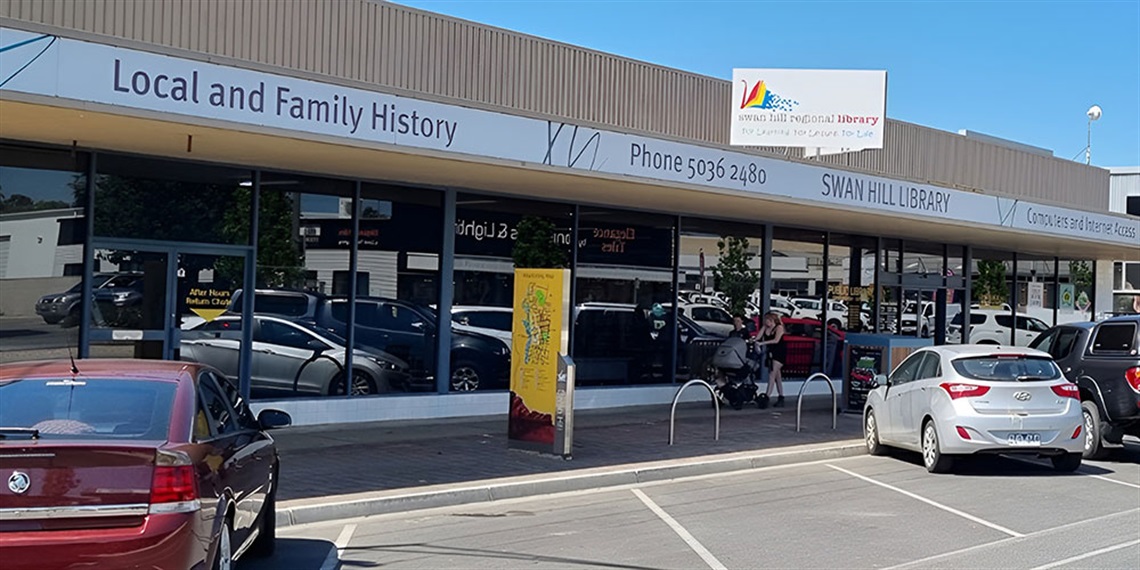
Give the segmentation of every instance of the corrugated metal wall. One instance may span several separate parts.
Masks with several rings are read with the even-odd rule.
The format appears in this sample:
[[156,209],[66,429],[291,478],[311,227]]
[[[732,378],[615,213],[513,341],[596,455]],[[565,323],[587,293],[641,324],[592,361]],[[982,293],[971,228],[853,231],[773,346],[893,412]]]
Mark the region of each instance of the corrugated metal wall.
[[1133,171],[1117,173],[1115,171],[1111,176],[1109,210],[1114,212],[1123,213],[1127,213],[1127,205],[1128,197],[1140,197],[1140,168]]
[[[432,94],[437,99],[470,102],[477,106],[522,110],[526,113],[720,145],[728,145],[727,113],[732,90],[729,81],[701,76],[373,0],[0,0],[0,17],[229,58],[371,84],[384,88]],[[965,188],[1104,209],[1108,206],[1108,172],[1067,161],[1038,156],[907,123],[888,121],[884,149],[824,157],[819,160],[889,175]],[[801,149],[765,148],[751,150],[800,157]]]

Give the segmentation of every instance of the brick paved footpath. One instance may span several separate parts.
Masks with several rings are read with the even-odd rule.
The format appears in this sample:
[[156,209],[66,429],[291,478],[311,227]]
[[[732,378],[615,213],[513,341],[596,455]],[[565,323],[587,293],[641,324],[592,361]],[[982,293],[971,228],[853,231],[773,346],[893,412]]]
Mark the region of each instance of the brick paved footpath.
[[445,420],[361,423],[289,428],[273,432],[281,458],[281,484],[278,501],[490,479],[668,459],[685,458],[861,438],[861,423],[858,414],[838,414],[838,429],[832,432],[828,398],[805,400],[801,432],[796,433],[794,399],[784,409],[722,408],[720,441],[713,440],[713,411],[708,403],[678,406],[675,446],[668,446],[669,405],[577,412],[575,416],[574,453],[571,461],[507,448],[506,416]]

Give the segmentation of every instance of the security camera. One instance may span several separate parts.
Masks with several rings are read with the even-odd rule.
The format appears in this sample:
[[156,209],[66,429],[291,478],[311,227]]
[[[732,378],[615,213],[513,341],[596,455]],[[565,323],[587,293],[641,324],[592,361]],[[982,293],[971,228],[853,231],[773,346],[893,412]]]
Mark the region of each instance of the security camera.
[[1098,120],[1102,114],[1102,109],[1098,105],[1094,105],[1088,109],[1087,114],[1088,118],[1092,121]]

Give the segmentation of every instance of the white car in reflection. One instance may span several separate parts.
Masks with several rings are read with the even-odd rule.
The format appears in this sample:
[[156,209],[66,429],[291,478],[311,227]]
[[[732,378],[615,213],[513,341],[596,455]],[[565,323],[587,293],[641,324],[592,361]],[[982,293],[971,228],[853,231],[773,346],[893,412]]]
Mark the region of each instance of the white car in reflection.
[[[396,388],[405,388],[408,380],[408,365],[400,359],[375,349],[357,349],[353,351],[351,386],[347,384],[345,371],[346,341],[335,333],[312,324],[266,315],[255,315],[252,334],[251,387],[259,392],[286,395],[343,395],[347,392],[355,396],[384,393]],[[180,359],[212,365],[234,381],[239,377],[242,318],[235,316],[222,316],[181,333]]]
[[932,472],[948,472],[956,456],[992,453],[1018,453],[1050,458],[1056,471],[1072,472],[1079,468],[1084,447],[1083,420],[1079,389],[1065,378],[1060,369],[1047,353],[1029,349],[971,345],[944,345],[916,350],[887,377],[880,374],[874,378],[864,411],[864,435],[868,452],[873,455],[883,454],[884,445],[921,452],[925,468]]
[[[971,326],[969,334],[969,343],[974,344],[1003,345],[1011,346],[1011,328],[1016,325],[1016,333],[1012,340],[1012,346],[1027,346],[1038,336],[1050,328],[1045,322],[1023,313],[1012,314],[1011,310],[981,309],[971,308],[970,314]],[[951,318],[948,328],[947,342],[952,344],[961,342],[964,313],[959,312]]]
[[510,349],[512,344],[513,308],[507,307],[460,305],[454,305],[451,310],[453,326],[456,330],[486,335],[499,339]]

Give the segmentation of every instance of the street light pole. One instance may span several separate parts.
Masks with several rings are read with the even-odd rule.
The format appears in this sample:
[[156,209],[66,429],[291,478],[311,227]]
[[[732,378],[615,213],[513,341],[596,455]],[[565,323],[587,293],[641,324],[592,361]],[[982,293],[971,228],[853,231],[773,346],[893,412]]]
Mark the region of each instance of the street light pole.
[[1098,105],[1094,105],[1088,109],[1087,114],[1088,120],[1087,127],[1088,131],[1087,135],[1086,156],[1086,165],[1091,165],[1091,123],[1099,119],[1102,114],[1102,110]]

